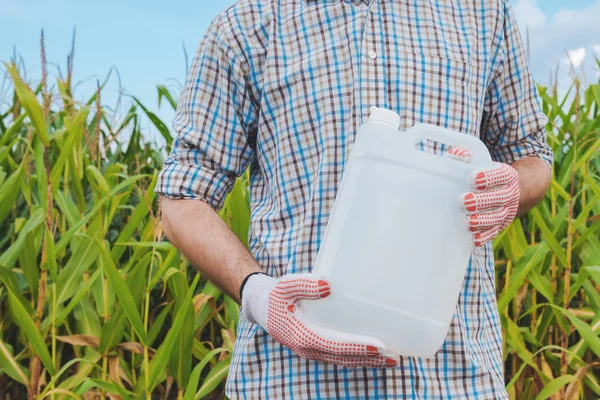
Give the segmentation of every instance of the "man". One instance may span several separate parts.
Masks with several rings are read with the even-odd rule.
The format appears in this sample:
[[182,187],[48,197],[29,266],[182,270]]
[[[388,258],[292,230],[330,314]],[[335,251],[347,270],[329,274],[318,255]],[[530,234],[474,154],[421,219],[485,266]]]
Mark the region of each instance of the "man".
[[[240,0],[217,16],[200,44],[181,96],[174,127],[178,135],[155,190],[163,196],[163,222],[166,235],[201,272],[243,305],[227,386],[229,398],[275,399],[346,398],[497,399],[508,397],[504,387],[500,327],[495,295],[494,266],[491,239],[517,215],[523,214],[542,198],[549,184],[552,153],[545,140],[545,119],[508,0],[449,1],[391,0]],[[329,281],[310,275],[357,129],[367,119],[371,105],[392,109],[400,115],[402,130],[422,121],[482,138],[498,166],[472,175],[472,191],[461,198],[466,223],[473,233],[474,248],[454,318],[443,348],[432,359],[401,357],[386,350],[377,339],[345,335],[313,326],[300,315],[296,303],[302,299],[319,299],[330,294]],[[249,167],[252,217],[248,252],[216,214],[235,179]],[[425,148],[440,155],[448,150],[442,144],[428,142]],[[452,157],[465,157],[461,149],[451,149]]]

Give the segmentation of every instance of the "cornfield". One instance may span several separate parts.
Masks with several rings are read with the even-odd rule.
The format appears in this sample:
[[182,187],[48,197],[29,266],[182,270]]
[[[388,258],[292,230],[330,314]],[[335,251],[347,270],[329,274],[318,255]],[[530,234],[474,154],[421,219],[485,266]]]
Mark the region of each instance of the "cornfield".
[[[167,124],[134,97],[128,111],[116,121],[101,100],[103,86],[85,103],[72,97],[71,66],[66,77],[49,88],[42,43],[42,77],[38,83],[24,82],[14,62],[3,64],[12,82],[12,102],[0,117],[0,399],[95,399],[175,398],[180,399],[223,398],[239,312],[238,305],[198,274],[165,238],[161,230],[159,200],[152,191],[166,151],[145,140],[141,126],[148,118],[170,147],[172,136]],[[540,87],[544,110],[549,117],[548,138],[556,154],[552,184],[545,200],[523,218],[516,221],[495,240],[497,287],[502,324],[507,389],[513,399],[588,399],[600,397],[600,156],[600,83],[582,89],[576,77],[569,94],[560,98],[555,88]],[[245,243],[249,224],[248,173],[240,177],[219,215]],[[166,86],[157,86],[158,103],[175,108],[176,102]]]

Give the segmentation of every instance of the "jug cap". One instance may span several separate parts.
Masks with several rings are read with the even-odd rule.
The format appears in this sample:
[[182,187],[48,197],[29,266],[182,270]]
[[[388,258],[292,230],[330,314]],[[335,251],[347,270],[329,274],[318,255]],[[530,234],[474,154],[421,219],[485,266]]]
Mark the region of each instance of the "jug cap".
[[400,126],[400,116],[395,112],[391,110],[374,106],[370,108],[370,113],[368,121],[380,122],[387,124],[391,126],[395,129],[398,130]]

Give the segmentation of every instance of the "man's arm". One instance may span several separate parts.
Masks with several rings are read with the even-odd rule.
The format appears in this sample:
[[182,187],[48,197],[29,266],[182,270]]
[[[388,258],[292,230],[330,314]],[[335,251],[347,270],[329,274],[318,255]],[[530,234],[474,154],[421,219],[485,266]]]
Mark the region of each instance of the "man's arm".
[[538,203],[542,200],[549,187],[551,179],[551,170],[547,162],[537,157],[528,157],[514,162],[511,166],[517,170],[519,177],[520,196],[517,217],[524,215]]
[[162,220],[164,232],[168,238],[201,273],[239,302],[239,290],[243,279],[251,273],[261,271],[260,267],[249,252],[209,204],[203,201],[195,200],[175,200],[162,196]]
[[[244,40],[229,40],[231,26],[218,18],[211,24],[196,53],[182,92],[173,125],[178,135],[158,177],[155,191],[162,196],[162,216],[163,230],[169,239],[199,271],[233,298],[242,303],[241,312],[247,322],[259,325],[277,341],[302,357],[352,367],[394,367],[398,362],[395,354],[386,350],[382,342],[374,338],[345,334],[306,323],[298,303],[305,300],[319,300],[329,295],[331,290],[327,280],[312,274],[291,274],[281,277],[272,277],[262,273],[260,267],[245,247],[215,212],[222,208],[226,196],[234,186],[236,177],[242,175],[255,158],[254,149],[259,114],[255,104],[254,84],[247,79],[254,76],[243,50],[237,47]],[[243,294],[238,293],[244,281]]]
[[474,244],[479,247],[493,239],[499,232],[507,227],[516,216],[523,215],[542,199],[550,184],[553,153],[546,139],[546,127],[548,120],[543,112],[535,82],[527,63],[527,58],[515,17],[508,0],[500,0],[503,10],[503,23],[499,25],[492,44],[493,63],[491,79],[487,87],[480,127],[480,135],[490,150],[491,157],[501,165],[485,171],[477,171],[470,181],[471,191],[462,198],[461,207],[467,215],[467,225],[473,234]]
[[163,229],[169,239],[200,272],[239,302],[239,284],[249,272],[260,271],[258,265],[243,245],[220,218],[217,213],[223,206],[225,198],[234,186],[236,178],[244,173],[254,158],[254,150],[250,138],[256,131],[258,113],[252,100],[254,87],[245,78],[251,74],[240,49],[232,46],[229,37],[231,33],[222,20],[222,16],[218,16],[210,25],[197,50],[182,91],[173,124],[177,136],[173,142],[171,150],[158,177],[155,191],[162,197]]

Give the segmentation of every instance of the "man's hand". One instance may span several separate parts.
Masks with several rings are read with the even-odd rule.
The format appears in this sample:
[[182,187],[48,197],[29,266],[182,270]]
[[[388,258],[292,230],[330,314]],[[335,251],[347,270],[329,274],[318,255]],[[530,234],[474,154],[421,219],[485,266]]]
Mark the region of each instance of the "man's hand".
[[242,309],[248,320],[261,326],[277,341],[304,358],[351,367],[393,367],[397,365],[397,357],[386,354],[383,343],[375,338],[341,333],[323,328],[306,319],[299,306],[300,300],[317,300],[327,297],[331,291],[329,284],[326,280],[311,274],[296,274],[286,275],[278,279],[262,274],[256,274],[249,277],[242,291]]
[[[551,169],[545,161],[535,157],[529,157],[515,162],[512,166],[507,164],[495,163],[494,168],[474,171],[469,180],[469,184],[471,191],[461,196],[459,201],[461,209],[466,215],[465,224],[473,235],[473,242],[476,247],[480,247],[495,238],[500,231],[504,229],[518,216],[525,214],[542,199],[548,188],[551,178]],[[470,160],[470,154],[461,148],[451,148],[448,156],[460,160]]]
[[473,242],[476,247],[480,247],[494,238],[514,220],[519,206],[520,193],[518,172],[509,165],[497,163],[493,169],[474,171],[469,181],[469,186],[472,191],[463,195],[460,200],[461,209],[466,215],[466,224],[473,236]]
[[164,230],[170,241],[207,277],[238,301],[241,287],[246,277],[250,275],[242,289],[242,309],[248,320],[263,327],[279,342],[303,357],[347,366],[392,367],[397,364],[397,356],[384,354],[383,343],[375,339],[339,333],[321,328],[306,320],[297,305],[300,300],[321,299],[330,293],[329,282],[311,275],[288,275],[278,279],[262,274],[254,274],[262,270],[248,251],[207,203],[197,200],[174,200],[163,197],[162,204]]

